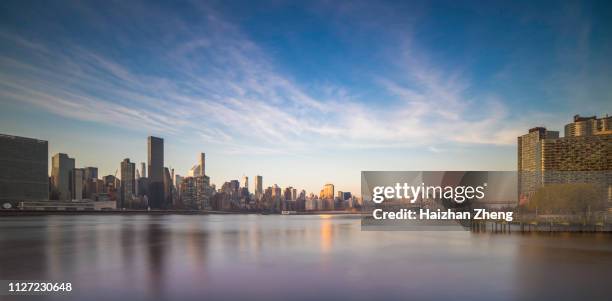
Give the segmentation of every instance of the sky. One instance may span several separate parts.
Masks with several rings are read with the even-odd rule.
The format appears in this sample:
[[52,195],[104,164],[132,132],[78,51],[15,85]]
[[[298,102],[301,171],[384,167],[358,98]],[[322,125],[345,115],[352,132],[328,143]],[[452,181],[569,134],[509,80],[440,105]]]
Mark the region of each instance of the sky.
[[147,135],[165,138],[165,165],[184,176],[202,152],[207,153],[207,174],[216,185],[248,175],[251,185],[256,174],[262,175],[264,187],[279,184],[317,193],[325,183],[334,183],[337,190],[359,193],[361,170],[516,170],[516,138],[535,125],[558,131],[576,115],[612,114],[612,5],[607,2],[484,1],[275,1],[0,1],[0,133],[49,140],[49,157],[61,151],[76,159],[77,167],[98,166],[100,175],[114,174],[123,158],[146,163]]

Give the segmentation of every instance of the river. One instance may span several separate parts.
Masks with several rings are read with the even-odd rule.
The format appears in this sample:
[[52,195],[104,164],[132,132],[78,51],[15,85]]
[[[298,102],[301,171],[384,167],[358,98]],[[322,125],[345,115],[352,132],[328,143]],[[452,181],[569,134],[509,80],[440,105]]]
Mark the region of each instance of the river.
[[[74,289],[67,295],[39,297],[35,299],[70,300],[377,300],[601,300],[612,298],[612,236],[606,233],[592,234],[566,233],[496,234],[459,231],[395,231],[389,232],[361,231],[360,220],[345,216],[209,215],[98,215],[0,217],[0,280],[46,280],[71,282]],[[0,295],[0,299],[27,300],[34,297]]]

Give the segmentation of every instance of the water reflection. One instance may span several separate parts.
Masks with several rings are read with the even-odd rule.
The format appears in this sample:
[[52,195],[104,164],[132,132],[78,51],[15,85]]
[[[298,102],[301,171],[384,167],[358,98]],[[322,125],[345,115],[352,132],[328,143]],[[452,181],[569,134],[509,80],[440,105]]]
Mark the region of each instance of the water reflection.
[[351,299],[416,300],[463,299],[485,300],[566,299],[605,299],[612,291],[607,284],[612,266],[612,241],[608,234],[502,235],[463,232],[361,232],[359,220],[335,216],[259,216],[255,215],[201,216],[59,216],[0,218],[0,279],[41,279],[73,282],[75,290],[68,298],[74,300],[92,299],[101,300],[213,300],[258,299],[275,300],[342,300]]

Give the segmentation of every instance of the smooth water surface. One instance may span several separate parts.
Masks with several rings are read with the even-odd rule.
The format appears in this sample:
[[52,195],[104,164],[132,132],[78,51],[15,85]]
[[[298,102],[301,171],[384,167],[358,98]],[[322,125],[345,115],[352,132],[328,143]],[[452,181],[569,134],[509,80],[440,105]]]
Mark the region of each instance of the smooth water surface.
[[175,215],[154,216],[139,215],[85,215],[75,216],[0,217],[0,279],[71,281],[75,290],[71,294],[59,297],[13,296],[10,300],[47,299],[97,300],[348,300],[467,300],[603,300],[612,298],[612,236],[605,234],[480,234],[454,231],[450,232],[375,232],[361,231],[359,219],[342,216],[217,215],[197,216]]

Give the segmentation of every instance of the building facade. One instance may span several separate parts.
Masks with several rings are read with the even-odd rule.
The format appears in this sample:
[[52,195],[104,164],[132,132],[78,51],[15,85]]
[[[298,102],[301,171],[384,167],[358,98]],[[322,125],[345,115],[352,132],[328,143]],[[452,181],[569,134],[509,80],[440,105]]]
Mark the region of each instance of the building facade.
[[48,142],[43,140],[34,139],[0,134],[0,202],[13,201],[45,201],[49,199],[48,157]]
[[598,118],[595,116],[586,117],[582,117],[579,115],[574,115],[574,122],[567,124],[564,129],[565,131],[564,133],[565,137],[571,137],[586,136],[599,135],[612,134],[612,118],[607,115],[602,118]]
[[83,181],[85,173],[85,170],[81,168],[75,168],[71,170],[69,179],[70,187],[71,199],[79,201],[83,199],[83,195],[84,189]]
[[54,194],[56,194],[56,199],[61,200],[70,200],[72,196],[70,186],[70,175],[72,171],[75,167],[75,159],[68,157],[68,155],[63,153],[59,153],[52,156],[52,161],[51,182]]
[[263,177],[259,175],[258,174],[255,178],[254,187],[255,198],[258,200],[259,200],[262,198],[263,194]]
[[518,186],[519,198],[527,200],[541,187],[548,184],[575,183],[586,183],[595,185],[609,201],[612,201],[612,152],[612,133],[610,129],[610,116],[599,119],[595,117],[582,117],[576,115],[573,122],[565,126],[565,137],[559,137],[559,133],[555,131],[550,131],[542,127],[531,128],[526,135],[518,137]]
[[147,141],[148,149],[148,187],[147,191],[149,206],[153,209],[162,209],[164,202],[164,142],[162,138],[149,136]]
[[131,161],[127,158],[122,161],[120,165],[120,169],[121,185],[119,202],[117,205],[118,208],[131,208],[131,202],[133,197],[136,193],[136,188],[135,163],[129,162]]

